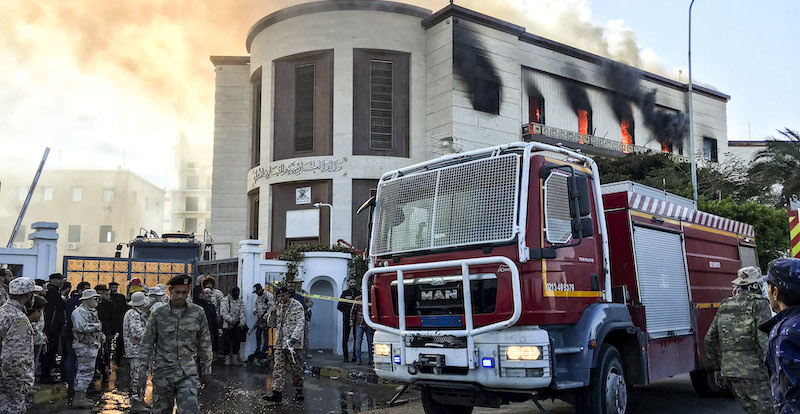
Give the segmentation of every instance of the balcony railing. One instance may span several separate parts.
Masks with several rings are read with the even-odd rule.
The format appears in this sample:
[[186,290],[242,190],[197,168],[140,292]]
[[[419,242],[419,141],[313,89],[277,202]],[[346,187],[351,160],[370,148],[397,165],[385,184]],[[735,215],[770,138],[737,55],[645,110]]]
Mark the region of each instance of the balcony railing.
[[587,145],[624,154],[637,153],[660,153],[669,156],[673,161],[678,162],[686,163],[690,162],[689,157],[677,154],[664,152],[632,144],[625,144],[620,141],[613,140],[553,127],[535,123],[522,124],[522,136],[524,141],[532,141],[536,135],[540,135],[559,140],[573,143]]

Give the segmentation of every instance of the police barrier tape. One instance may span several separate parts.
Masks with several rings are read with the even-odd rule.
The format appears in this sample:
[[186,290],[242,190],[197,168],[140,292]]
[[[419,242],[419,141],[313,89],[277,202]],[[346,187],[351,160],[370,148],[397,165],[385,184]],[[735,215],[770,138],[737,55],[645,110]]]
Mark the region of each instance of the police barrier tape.
[[[334,301],[361,305],[363,302],[359,301],[348,299],[334,297],[307,293],[301,292],[297,292],[304,297],[308,297],[313,299],[328,300]],[[273,293],[277,286],[272,283],[267,283],[267,285],[273,288]]]

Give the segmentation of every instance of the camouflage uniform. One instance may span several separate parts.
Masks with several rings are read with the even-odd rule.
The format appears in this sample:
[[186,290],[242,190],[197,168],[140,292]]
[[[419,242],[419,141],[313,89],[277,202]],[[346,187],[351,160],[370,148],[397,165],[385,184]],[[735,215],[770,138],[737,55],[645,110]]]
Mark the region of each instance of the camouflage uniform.
[[199,305],[187,303],[187,308],[174,309],[169,305],[160,307],[149,316],[139,351],[139,362],[140,380],[147,371],[141,372],[153,362],[153,413],[172,413],[173,405],[177,403],[179,413],[198,413],[197,397],[199,376],[198,369],[198,361],[204,375],[211,375],[212,351],[209,329],[204,310]]
[[146,322],[146,317],[144,313],[133,307],[125,313],[123,323],[123,337],[125,353],[125,357],[130,359],[130,377],[131,381],[132,399],[141,400],[141,396],[138,395],[139,363],[140,365],[139,354],[140,343],[144,334]]
[[34,363],[33,340],[35,333],[22,306],[17,301],[9,300],[0,309],[0,413],[22,413],[26,412],[25,397],[32,388],[34,383]]
[[769,301],[758,293],[743,291],[722,302],[705,338],[705,345],[709,361],[714,368],[719,370],[721,375],[731,387],[738,401],[748,413],[772,413],[772,406],[767,371],[763,364],[768,342],[768,336],[757,329],[760,324],[770,319],[771,315]]
[[221,290],[214,288],[212,290],[211,301],[210,299],[211,303],[215,305],[217,312],[217,317],[221,317],[221,305],[220,303],[225,296]]
[[100,349],[106,338],[102,331],[102,326],[96,309],[90,309],[83,303],[72,312],[73,332],[74,337],[73,344],[73,348],[77,357],[76,365],[77,369],[75,380],[75,390],[78,392],[86,392],[93,379],[96,363],[96,359]]
[[[287,304],[279,300],[276,305],[270,312],[268,318],[268,325],[276,328],[274,347],[273,392],[282,392],[285,384],[287,365],[291,373],[296,393],[303,389],[303,371],[302,367],[303,331],[306,324],[304,307],[295,299],[290,299]],[[295,352],[292,352],[288,343],[289,339],[296,341]]]
[[9,298],[9,287],[6,283],[0,282],[0,306],[1,306],[7,302]]

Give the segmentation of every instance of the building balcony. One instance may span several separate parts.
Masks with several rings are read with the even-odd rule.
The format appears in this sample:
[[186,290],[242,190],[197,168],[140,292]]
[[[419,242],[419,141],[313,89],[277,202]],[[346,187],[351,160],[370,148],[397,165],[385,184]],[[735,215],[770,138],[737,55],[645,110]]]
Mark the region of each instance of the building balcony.
[[687,163],[691,160],[686,156],[669,152],[664,152],[633,144],[625,144],[619,141],[609,139],[562,129],[535,123],[522,124],[522,139],[527,142],[536,141],[554,145],[563,145],[567,147],[580,150],[585,153],[596,155],[618,157],[633,153],[660,153],[668,156],[675,162]]

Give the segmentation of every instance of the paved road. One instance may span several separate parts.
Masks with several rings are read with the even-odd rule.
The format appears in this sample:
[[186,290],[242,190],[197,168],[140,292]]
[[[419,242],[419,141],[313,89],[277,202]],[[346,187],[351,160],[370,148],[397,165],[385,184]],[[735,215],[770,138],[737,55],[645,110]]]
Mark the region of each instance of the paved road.
[[[682,375],[673,378],[656,382],[646,387],[636,387],[629,395],[629,413],[634,414],[640,413],[645,414],[744,414],[745,412],[734,399],[707,398],[700,398],[694,393],[688,375]],[[408,393],[409,403],[400,407],[388,408],[381,408],[371,411],[371,413],[412,414],[421,414],[423,409],[419,399],[419,392]],[[475,409],[475,414],[533,414],[539,412],[532,402],[514,404],[496,409]],[[542,404],[549,414],[572,414],[576,412],[573,406],[560,401],[547,401]]]

